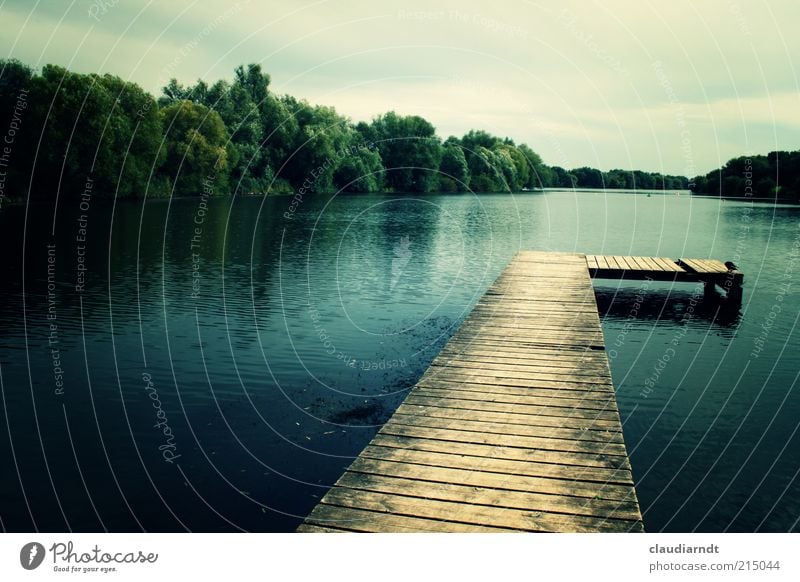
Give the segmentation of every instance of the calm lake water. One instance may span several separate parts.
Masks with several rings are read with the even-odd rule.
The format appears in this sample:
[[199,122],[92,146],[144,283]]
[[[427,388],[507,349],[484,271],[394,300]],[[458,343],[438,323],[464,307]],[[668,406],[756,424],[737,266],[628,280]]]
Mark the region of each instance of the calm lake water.
[[55,217],[51,206],[3,207],[0,214],[4,274],[0,280],[0,382],[3,412],[0,430],[0,522],[4,530],[148,531],[291,531],[386,420],[488,286],[519,249],[735,260],[746,277],[741,312],[726,311],[691,284],[596,282],[595,286],[638,493],[648,531],[797,531],[800,514],[800,390],[796,384],[800,373],[800,208],[675,196],[553,192],[517,195],[344,196],[306,200],[289,214],[290,198],[194,200],[80,204],[63,200]]

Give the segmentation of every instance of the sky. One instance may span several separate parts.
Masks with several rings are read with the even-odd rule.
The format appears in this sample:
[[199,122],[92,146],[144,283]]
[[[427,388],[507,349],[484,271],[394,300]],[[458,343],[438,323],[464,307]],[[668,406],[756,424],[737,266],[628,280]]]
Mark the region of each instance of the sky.
[[36,68],[52,62],[79,72],[111,73],[135,82],[156,95],[171,77],[185,83],[230,77],[238,64],[257,62],[272,78],[271,90],[333,107],[357,122],[387,111],[420,115],[433,122],[442,138],[478,128],[528,144],[551,166],[638,169],[691,176],[707,172],[735,156],[800,149],[800,35],[800,4],[795,0],[611,1],[392,1],[318,0],[313,1],[103,0],[0,0],[0,58],[16,58]]

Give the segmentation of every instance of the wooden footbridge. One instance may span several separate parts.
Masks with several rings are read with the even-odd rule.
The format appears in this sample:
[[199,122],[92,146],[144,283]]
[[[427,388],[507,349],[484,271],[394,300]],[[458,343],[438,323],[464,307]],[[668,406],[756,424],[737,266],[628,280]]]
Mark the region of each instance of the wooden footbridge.
[[742,276],[733,265],[710,260],[588,255],[531,251],[518,253],[479,302],[390,419],[297,529],[303,532],[488,532],[511,531],[575,532],[642,532],[643,525],[624,439],[592,284],[590,277],[693,281],[724,287],[732,298],[740,295]]

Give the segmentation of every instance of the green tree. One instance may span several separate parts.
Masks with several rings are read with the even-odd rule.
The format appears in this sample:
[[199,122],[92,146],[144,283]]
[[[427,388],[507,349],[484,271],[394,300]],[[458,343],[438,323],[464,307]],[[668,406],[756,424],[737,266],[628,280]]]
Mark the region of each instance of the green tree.
[[216,194],[228,192],[228,168],[237,161],[230,159],[231,151],[228,135],[224,124],[219,114],[202,105],[188,101],[178,101],[159,111],[165,132],[164,139],[166,158],[160,172],[169,182],[173,195],[186,196],[200,195],[209,190]]
[[369,132],[377,146],[386,169],[386,183],[391,190],[398,192],[427,192],[435,190],[438,183],[437,173],[442,155],[442,145],[435,133],[435,128],[430,122],[418,116],[401,116],[392,111],[374,119]]
[[334,171],[333,181],[336,189],[348,192],[378,192],[384,188],[384,168],[378,151],[355,141],[350,146],[350,153],[341,160]]
[[[0,202],[4,196],[13,199],[22,199],[27,195],[33,164],[38,133],[41,129],[36,122],[35,109],[41,107],[39,96],[32,91],[34,74],[30,68],[16,60],[0,60],[0,127],[4,128],[6,137],[13,140],[11,144],[4,143],[0,144],[0,152],[5,147],[9,147],[10,152],[7,156],[7,166],[1,169],[4,173],[0,178]],[[10,135],[8,129],[14,129],[14,136]]]
[[439,188],[444,191],[453,192],[461,192],[469,190],[470,177],[469,170],[462,147],[456,138],[450,137],[444,144],[440,165]]
[[470,176],[470,186],[473,191],[510,192],[537,184],[537,172],[544,173],[544,168],[540,158],[528,146],[517,147],[510,138],[501,139],[481,130],[471,130],[461,140]]
[[528,188],[540,188],[553,186],[555,177],[552,169],[545,165],[539,155],[535,152],[526,144],[523,143],[516,147],[529,166],[528,177],[526,181],[523,181],[522,186]]
[[84,75],[70,72],[60,67],[48,65],[31,81],[38,105],[34,109],[34,124],[41,139],[36,150],[37,164],[35,179],[36,189],[48,196],[57,191],[68,194],[82,192],[89,177],[94,181],[93,191],[100,196],[140,196],[146,192],[152,175],[163,159],[160,153],[161,127],[155,100],[138,86],[111,75]]
[[106,115],[102,146],[97,156],[97,188],[101,191],[114,192],[121,197],[141,196],[148,191],[151,179],[163,161],[165,154],[161,147],[162,129],[156,100],[136,84],[124,81],[118,77],[110,75],[99,76],[91,75],[94,82],[105,89],[113,99],[113,103]]
[[603,188],[604,184],[602,172],[594,168],[586,167],[572,169],[572,173],[577,179],[577,186],[580,188]]

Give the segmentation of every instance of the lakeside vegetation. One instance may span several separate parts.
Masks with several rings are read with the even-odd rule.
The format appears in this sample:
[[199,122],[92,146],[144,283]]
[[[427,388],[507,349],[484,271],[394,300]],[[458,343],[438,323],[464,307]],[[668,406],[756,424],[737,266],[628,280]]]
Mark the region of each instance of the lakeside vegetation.
[[741,156],[730,160],[725,165],[702,176],[695,177],[689,186],[693,193],[725,197],[764,198],[787,202],[800,202],[800,151],[774,151],[764,155]]
[[605,172],[587,166],[569,170],[547,165],[529,145],[473,129],[461,137],[441,138],[427,119],[388,112],[369,121],[354,123],[331,108],[270,91],[270,78],[256,63],[235,68],[233,79],[185,86],[172,79],[157,99],[135,84],[112,75],[80,74],[49,64],[38,73],[16,60],[0,60],[0,122],[14,134],[1,152],[2,198],[53,197],[58,193],[79,195],[90,182],[95,197],[194,196],[205,194],[259,194],[349,192],[510,192],[539,188],[598,188],[654,190],[692,189],[696,193],[744,195],[748,184],[742,163],[750,162],[754,178],[749,185],[760,196],[796,197],[800,186],[800,153],[780,152],[783,184],[776,184],[779,153],[732,160],[724,168],[695,179],[642,171],[616,169]]

